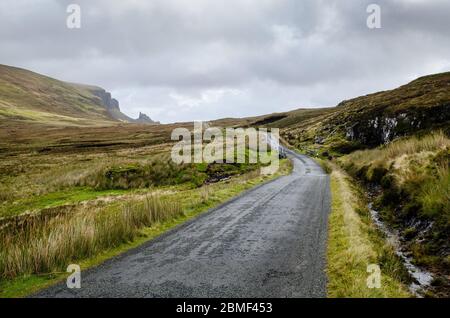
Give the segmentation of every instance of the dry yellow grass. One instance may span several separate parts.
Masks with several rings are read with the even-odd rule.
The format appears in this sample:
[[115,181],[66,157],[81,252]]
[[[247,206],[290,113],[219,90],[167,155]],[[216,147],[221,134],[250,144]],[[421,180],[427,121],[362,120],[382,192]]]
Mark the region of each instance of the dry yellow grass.
[[33,219],[18,226],[5,228],[0,233],[0,278],[6,278],[10,279],[20,275],[29,274],[47,273],[63,269],[72,261],[89,257],[105,249],[111,248],[132,240],[139,232],[141,228],[150,226],[156,223],[174,218],[183,214],[180,203],[165,201],[156,196],[149,196],[143,202],[129,203],[124,208],[117,211],[99,209],[89,210],[76,214],[65,214],[49,219]]
[[361,151],[357,151],[346,157],[345,161],[351,162],[357,165],[370,162],[374,162],[388,164],[398,157],[418,154],[424,152],[435,152],[450,147],[450,139],[441,131],[421,137],[414,136],[406,139],[399,139],[383,147],[375,149]]

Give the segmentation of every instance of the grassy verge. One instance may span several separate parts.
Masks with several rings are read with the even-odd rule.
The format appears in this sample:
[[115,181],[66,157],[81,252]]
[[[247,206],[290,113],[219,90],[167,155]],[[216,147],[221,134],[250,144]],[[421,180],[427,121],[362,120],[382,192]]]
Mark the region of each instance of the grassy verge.
[[[36,253],[37,247],[42,248],[35,240],[24,237],[25,243],[16,245],[10,239],[10,245],[18,247],[16,255],[21,255],[21,249],[26,245],[28,249],[33,248],[34,254],[40,257],[26,257],[28,263],[22,269],[13,271],[5,271],[5,276],[0,282],[0,297],[19,297],[28,295],[64,279],[68,275],[64,272],[66,264],[78,263],[83,270],[96,265],[112,257],[152,239],[172,228],[183,223],[249,189],[256,185],[275,177],[289,172],[291,168],[289,162],[284,160],[277,174],[271,177],[264,177],[254,171],[228,181],[210,185],[200,188],[175,191],[171,194],[164,194],[158,200],[170,203],[173,208],[169,208],[164,204],[159,208],[157,214],[162,217],[148,217],[149,206],[155,203],[130,202],[123,206],[117,203],[108,207],[108,211],[93,215],[83,213],[61,222],[56,227],[47,225],[37,229],[35,235],[42,239],[49,238],[49,232],[55,231],[64,236],[64,229],[68,229],[68,225],[79,225],[80,232],[77,236],[79,240],[74,239],[69,242],[71,253],[58,254],[59,246],[53,252],[52,262],[43,259],[46,253],[40,252]],[[98,237],[93,236],[86,242],[86,235],[80,235],[92,227],[90,233],[97,233]],[[63,240],[59,240],[62,248],[68,243]],[[44,252],[49,250],[43,240]],[[116,235],[111,235],[111,228],[115,229]],[[21,262],[11,261],[12,264]],[[8,273],[12,277],[7,279]],[[51,237],[52,242],[57,242]],[[74,248],[78,246],[82,249]]]
[[[440,131],[436,131],[427,135],[418,137],[414,136],[400,139],[389,144],[375,149],[356,152],[339,159],[340,165],[354,177],[368,186],[377,190],[374,194],[374,203],[384,222],[396,229],[404,240],[404,245],[412,254],[414,260],[417,265],[426,267],[441,275],[446,284],[442,289],[446,289],[448,296],[450,288],[450,283],[448,279],[450,272],[450,246],[449,242],[450,230],[450,138]],[[442,282],[435,281],[441,286]]]
[[[331,176],[332,204],[332,211],[329,221],[329,232],[327,256],[328,260],[327,272],[328,276],[328,296],[334,298],[348,297],[355,298],[382,298],[386,297],[393,298],[410,296],[404,283],[407,279],[407,275],[400,261],[396,256],[392,248],[387,243],[371,222],[368,210],[361,199],[357,189],[351,186],[350,180],[338,167],[334,167]],[[381,269],[381,288],[370,289],[367,284],[367,280],[370,274],[366,268],[371,264],[379,265]]]

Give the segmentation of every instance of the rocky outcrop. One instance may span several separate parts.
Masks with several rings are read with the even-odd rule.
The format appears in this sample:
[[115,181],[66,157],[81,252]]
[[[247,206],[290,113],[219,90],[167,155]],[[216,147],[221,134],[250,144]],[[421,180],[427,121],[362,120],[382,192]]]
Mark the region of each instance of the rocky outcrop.
[[399,137],[409,135],[419,130],[432,128],[450,121],[450,104],[429,108],[413,108],[394,114],[389,114],[381,112],[365,118],[358,118],[352,121],[352,125],[347,127],[346,132],[346,138],[352,141],[356,141],[368,146],[377,146],[381,144],[386,144]]
[[104,107],[112,118],[119,121],[132,123],[131,122],[135,121],[129,117],[122,113],[119,106],[119,102],[116,99],[112,98],[111,94],[102,88],[98,87],[93,87],[91,86],[87,88],[93,95],[99,99],[98,101],[100,105]]
[[108,110],[114,109],[119,110],[120,110],[119,106],[119,102],[116,99],[112,98],[111,93],[108,92],[103,89],[99,88],[96,88],[91,90],[92,94],[100,98],[101,102],[102,105]]
[[149,124],[159,124],[159,122],[157,122],[153,121],[150,117],[145,114],[141,112],[140,111],[138,119],[137,119],[134,121],[138,123]]
[[347,141],[366,147],[374,147],[388,143],[399,137],[411,135],[421,130],[435,129],[450,130],[450,72],[423,77],[393,90],[366,95],[342,102],[335,108],[333,113],[316,127],[314,134],[319,141],[317,137],[333,139],[336,134],[344,137]]
[[153,124],[159,124],[159,122],[154,121],[149,117],[145,114],[140,112],[138,119],[134,119],[122,113],[120,109],[119,103],[116,99],[112,98],[111,94],[105,90],[99,87],[89,87],[89,91],[95,96],[99,98],[99,103],[104,107],[105,107],[109,115],[113,118],[120,121],[130,123]]

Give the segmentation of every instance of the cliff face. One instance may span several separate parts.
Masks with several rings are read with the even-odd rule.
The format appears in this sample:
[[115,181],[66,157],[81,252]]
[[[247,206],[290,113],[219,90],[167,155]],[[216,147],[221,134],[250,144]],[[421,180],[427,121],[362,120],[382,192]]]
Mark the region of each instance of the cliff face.
[[92,94],[100,99],[100,104],[106,109],[108,113],[113,119],[118,120],[123,122],[132,123],[137,121],[122,113],[120,109],[119,103],[116,99],[112,98],[111,94],[105,90],[99,87],[89,87],[89,89]]
[[119,105],[119,102],[115,99],[110,95],[112,94],[101,88],[93,87],[91,90],[92,94],[100,98],[102,106],[105,107],[109,114],[115,119],[121,121],[130,123],[151,124],[159,124],[159,122],[153,121],[150,117],[145,114],[141,112],[139,113],[139,117],[136,119],[131,118],[121,112]]
[[112,98],[110,93],[105,91],[106,90],[102,89],[98,88],[100,89],[92,90],[92,92],[93,94],[101,99],[102,103],[102,105],[106,107],[108,109],[118,109],[120,110],[119,106],[119,102],[116,99]]

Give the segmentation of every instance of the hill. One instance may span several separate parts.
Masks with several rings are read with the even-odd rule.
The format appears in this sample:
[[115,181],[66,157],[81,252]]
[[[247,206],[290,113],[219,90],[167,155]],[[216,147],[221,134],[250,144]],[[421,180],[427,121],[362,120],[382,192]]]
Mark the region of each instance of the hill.
[[[54,126],[73,126],[110,125],[119,122],[135,122],[135,120],[120,112],[119,103],[116,99],[112,98],[110,93],[100,87],[64,82],[23,69],[4,65],[0,65],[0,123],[3,125],[15,123],[33,123]],[[150,120],[145,123],[154,123]]]
[[450,72],[422,77],[396,89],[376,93],[344,101],[332,108],[312,109],[301,109],[290,112],[265,116],[254,121],[252,125],[263,125],[281,128],[281,135],[292,145],[300,149],[315,151],[319,150],[332,154],[346,154],[358,149],[371,148],[388,143],[400,137],[414,134],[420,131],[425,132],[431,130],[442,129],[448,132],[450,128]]

